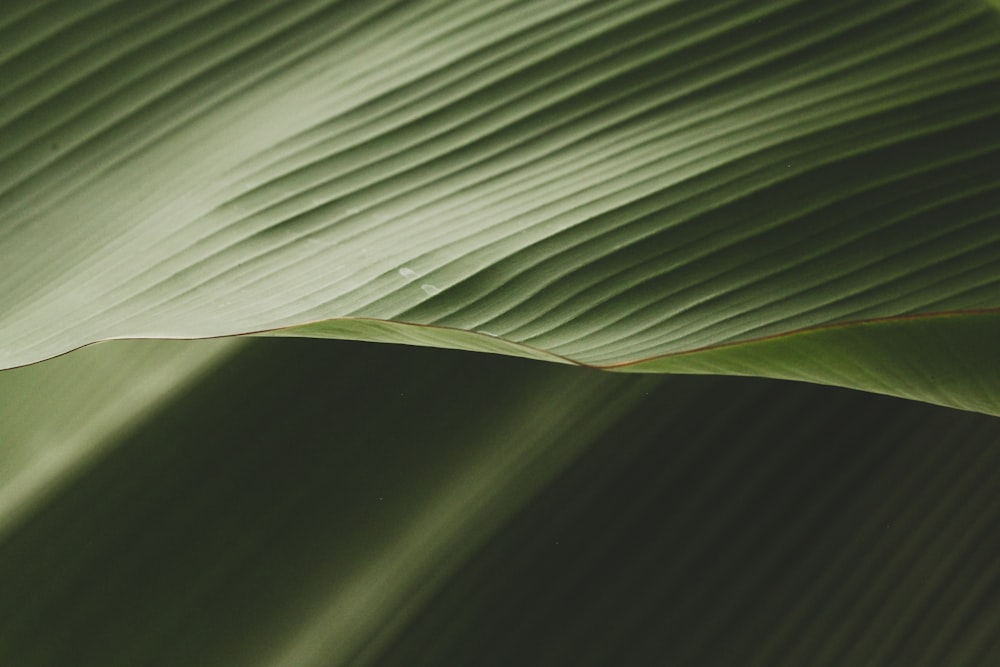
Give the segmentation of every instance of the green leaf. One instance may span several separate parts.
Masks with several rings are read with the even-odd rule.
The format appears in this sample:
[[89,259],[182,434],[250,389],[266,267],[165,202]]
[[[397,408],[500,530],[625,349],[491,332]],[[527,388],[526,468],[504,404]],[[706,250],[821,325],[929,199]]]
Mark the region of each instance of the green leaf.
[[[395,339],[408,324],[456,331],[417,336],[421,341],[606,366],[793,376],[998,413],[995,353],[1000,292],[1000,14],[984,0],[701,2],[472,1],[335,3],[316,1],[78,3],[66,0],[40,5],[8,4],[0,15],[0,254],[0,367],[30,363],[102,339],[144,337],[189,338],[262,332]],[[960,318],[976,346],[923,331],[948,313]],[[814,364],[789,370],[772,352],[778,338],[807,351]],[[947,386],[935,386],[941,369],[950,369]]]
[[[998,420],[890,398],[754,378],[664,377],[658,373],[755,375],[851,387],[1000,416],[1000,20],[996,0],[774,0],[769,2],[674,0],[364,0],[8,0],[0,12],[0,365],[0,430],[0,664],[27,667],[435,665],[998,665]],[[491,352],[563,364],[354,342],[230,339],[236,335],[336,338]],[[103,339],[221,337],[211,341],[113,341],[33,364]]]
[[717,372],[800,380],[851,387],[996,415],[1000,412],[1000,313],[986,311],[878,321],[833,327],[660,358],[627,366],[622,370],[700,373]]
[[113,447],[114,443],[192,387],[237,351],[241,344],[230,340],[201,342],[196,346],[175,342],[130,341],[116,343],[114,347],[96,346],[39,365],[0,372],[0,540],[14,529],[23,516],[28,515],[50,494]]
[[[0,475],[25,450],[35,458],[17,464],[41,488],[11,521],[6,502],[0,515],[0,664],[22,667],[228,665],[276,667],[491,665],[993,665],[1000,660],[997,626],[1000,419],[830,388],[746,378],[635,376],[442,350],[303,340],[261,340],[246,342],[111,342],[0,376]],[[89,454],[69,471],[46,465],[44,451],[57,456],[87,439]],[[146,393],[143,412],[122,418],[134,393]]]

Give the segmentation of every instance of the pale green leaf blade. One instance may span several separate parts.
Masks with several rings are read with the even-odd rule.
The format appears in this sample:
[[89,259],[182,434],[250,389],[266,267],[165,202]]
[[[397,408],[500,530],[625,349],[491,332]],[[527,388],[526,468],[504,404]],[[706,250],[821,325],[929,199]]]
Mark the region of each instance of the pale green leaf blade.
[[[701,2],[370,2],[120,2],[81,4],[67,1],[31,8],[14,3],[0,17],[0,221],[0,366],[18,366],[106,338],[217,336],[315,326],[336,332],[370,321],[360,338],[379,339],[395,328],[380,321],[455,329],[464,346],[610,366],[859,321],[1000,308],[1000,199],[995,166],[1000,158],[1000,15],[983,0]],[[963,352],[962,368],[986,367],[990,360]],[[880,379],[891,393],[935,396]],[[957,398],[945,403],[982,410],[983,401]]]

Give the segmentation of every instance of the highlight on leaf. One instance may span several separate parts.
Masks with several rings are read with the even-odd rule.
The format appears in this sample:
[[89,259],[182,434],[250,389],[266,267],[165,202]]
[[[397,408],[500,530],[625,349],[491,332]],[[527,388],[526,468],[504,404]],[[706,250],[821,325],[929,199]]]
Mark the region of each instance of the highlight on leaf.
[[[995,413],[995,378],[978,372],[992,363],[977,346],[910,350],[926,316],[957,312],[984,339],[995,335],[1000,296],[1000,203],[995,170],[1000,150],[1000,16],[982,0],[850,2],[628,1],[345,3],[294,1],[134,3],[119,2],[12,7],[5,11],[0,59],[0,207],[4,272],[0,279],[0,366],[19,366],[108,338],[199,338],[260,332],[314,333],[351,329],[362,339],[379,339],[396,323],[489,333],[491,339],[463,336],[461,345],[611,367],[736,345],[876,320],[898,322],[870,382],[837,362],[799,375]],[[994,389],[949,388],[943,397],[910,353],[959,364],[966,382]],[[712,354],[712,372],[745,373],[746,366]],[[758,356],[762,375],[785,373]],[[850,335],[862,340],[872,328],[859,324]]]

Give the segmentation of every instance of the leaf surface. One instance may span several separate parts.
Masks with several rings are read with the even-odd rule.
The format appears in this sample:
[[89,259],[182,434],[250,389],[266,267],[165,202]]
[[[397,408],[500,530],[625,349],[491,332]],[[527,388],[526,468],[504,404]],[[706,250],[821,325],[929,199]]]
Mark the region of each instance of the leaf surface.
[[[58,474],[14,515],[0,503],[0,663],[28,667],[169,667],[195,664],[282,667],[489,665],[867,665],[991,665],[998,662],[1000,511],[1000,421],[985,416],[832,388],[748,378],[633,376],[452,351],[307,340],[111,342],[0,376],[0,475],[24,452],[62,454],[80,442],[81,426],[89,426],[90,455]],[[87,420],[87,414],[121,414],[130,395],[145,407],[131,419]],[[188,375],[169,392],[148,392],[173,368]],[[11,397],[15,384],[35,389],[28,414]],[[69,388],[48,381],[55,376],[74,380]]]
[[[805,377],[997,413],[996,355],[922,330],[935,314],[956,313],[980,343],[998,338],[995,312],[1000,306],[1000,15],[982,0],[702,2],[319,2],[107,2],[82,5],[67,1],[40,6],[9,3],[0,15],[0,261],[0,367],[19,366],[107,338],[221,336],[260,332],[395,339],[408,324],[456,331],[455,336],[420,333],[425,342],[607,366],[677,371],[682,355],[687,370]],[[836,331],[866,349],[903,350],[872,364],[824,336],[807,334],[823,364],[792,371],[756,351],[813,330]],[[939,367],[964,378],[935,390]],[[891,319],[891,333],[864,323]],[[740,343],[755,362],[734,358]],[[730,349],[698,359],[695,350]]]

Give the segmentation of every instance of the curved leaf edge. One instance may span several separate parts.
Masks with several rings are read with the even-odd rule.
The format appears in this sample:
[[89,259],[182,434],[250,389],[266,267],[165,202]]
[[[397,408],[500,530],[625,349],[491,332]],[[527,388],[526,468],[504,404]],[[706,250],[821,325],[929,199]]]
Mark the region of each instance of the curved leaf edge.
[[[465,330],[438,325],[369,318],[335,318],[286,327],[209,338],[228,338],[246,336],[301,337],[402,344],[497,354],[616,372],[755,376],[830,385],[916,400],[1000,417],[1000,308],[926,313],[835,323],[609,365],[591,364],[482,331]],[[196,338],[152,336],[112,338],[103,340],[192,340]]]
[[851,321],[800,329],[764,337],[716,345],[615,364],[595,365],[484,332],[407,322],[356,318],[329,320],[255,334],[274,336],[301,336],[397,343],[501,354],[617,372],[699,374],[766,377],[842,387],[926,402],[953,408],[1000,416],[1000,308],[924,313]]
[[658,372],[757,376],[837,386],[921,401],[1000,417],[1000,308],[923,314],[835,324],[653,358],[615,367],[611,369],[629,372]]

